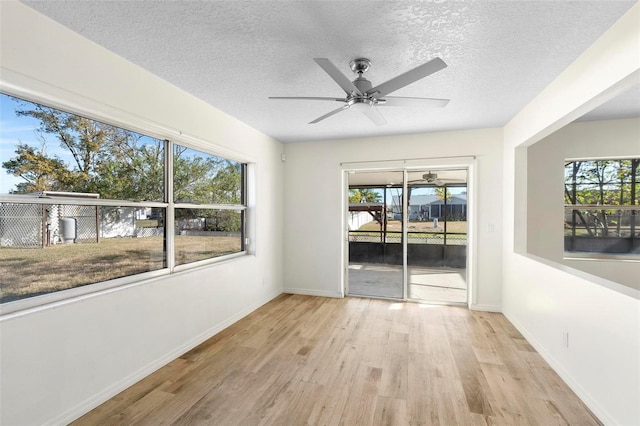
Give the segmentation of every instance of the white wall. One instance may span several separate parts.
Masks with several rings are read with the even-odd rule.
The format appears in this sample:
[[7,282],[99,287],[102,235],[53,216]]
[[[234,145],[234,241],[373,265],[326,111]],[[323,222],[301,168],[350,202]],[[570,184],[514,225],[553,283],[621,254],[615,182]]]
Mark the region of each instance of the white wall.
[[461,156],[477,156],[477,268],[475,272],[475,291],[473,307],[477,309],[500,310],[501,300],[501,235],[502,205],[501,182],[502,131],[498,129],[479,130],[347,140],[312,142],[285,145],[286,161],[284,169],[285,207],[285,233],[284,248],[285,292],[323,295],[337,297],[342,294],[342,253],[344,233],[342,226],[343,210],[343,175],[340,162],[395,160]]
[[621,158],[631,156],[640,157],[640,119],[631,119],[579,122],[568,125],[529,147],[527,155],[528,190],[527,195],[527,252],[599,276],[640,291],[640,262],[601,259],[596,261],[564,259],[564,237],[563,220],[564,216],[563,199],[564,163],[566,158]]
[[218,152],[248,158],[255,163],[254,191],[251,195],[254,254],[211,266],[167,276],[37,309],[0,317],[1,356],[0,425],[58,424],[70,421],[282,292],[282,181],[281,144],[261,134],[158,78],[57,24],[19,3],[0,1],[1,59],[0,79],[4,89],[10,89],[106,118],[131,128],[174,139],[199,140],[212,144]]
[[[636,84],[640,75],[640,5],[636,5],[526,107],[505,127],[504,164],[504,264],[503,312],[605,424],[640,425],[640,305],[637,292],[618,291],[615,283],[516,251],[526,246],[526,207],[526,193],[524,210],[521,205],[522,195],[515,192],[515,188],[527,188],[526,173],[526,156],[522,156],[522,150],[571,122],[586,112]],[[564,333],[569,333],[569,347],[564,342]],[[520,232],[525,227],[525,236]]]

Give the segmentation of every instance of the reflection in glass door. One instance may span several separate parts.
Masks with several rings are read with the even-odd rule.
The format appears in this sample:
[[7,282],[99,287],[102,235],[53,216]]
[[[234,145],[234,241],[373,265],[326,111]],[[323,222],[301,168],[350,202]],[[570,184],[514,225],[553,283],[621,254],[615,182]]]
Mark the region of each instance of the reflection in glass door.
[[349,260],[348,265],[348,295],[400,299],[404,299],[404,281],[402,231],[403,217],[403,171],[391,171],[389,172],[361,172],[349,174],[348,243]]
[[407,256],[407,298],[421,301],[451,303],[467,303],[467,282],[466,275],[467,253],[467,170],[439,170],[428,171],[410,172],[407,190],[408,209]]

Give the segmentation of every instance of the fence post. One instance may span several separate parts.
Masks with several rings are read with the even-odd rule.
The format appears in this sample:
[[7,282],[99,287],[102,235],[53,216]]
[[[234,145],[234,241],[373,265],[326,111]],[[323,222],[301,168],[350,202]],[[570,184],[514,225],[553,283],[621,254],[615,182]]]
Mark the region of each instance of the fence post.
[[47,239],[47,222],[46,205],[43,204],[41,207],[41,240],[41,248],[45,248],[48,244]]
[[100,206],[95,206],[95,210],[96,238],[96,243],[99,243],[100,241]]

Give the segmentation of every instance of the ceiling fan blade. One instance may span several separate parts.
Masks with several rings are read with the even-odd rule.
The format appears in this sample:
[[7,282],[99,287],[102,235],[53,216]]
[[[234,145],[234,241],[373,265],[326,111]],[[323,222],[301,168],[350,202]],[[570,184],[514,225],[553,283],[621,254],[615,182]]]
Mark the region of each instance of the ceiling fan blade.
[[430,187],[435,185],[436,186],[441,186],[439,180],[428,181],[423,179],[419,179],[419,180],[412,181],[408,181],[407,183],[415,187]]
[[366,108],[362,110],[363,114],[367,116],[372,122],[378,126],[381,126],[387,123],[386,119],[384,117],[376,107],[372,105],[368,108]]
[[358,95],[362,94],[358,88],[328,59],[324,58],[314,58],[314,61],[345,91],[347,95],[358,94]]
[[349,109],[349,105],[345,105],[328,113],[310,122],[309,124],[314,124],[319,122],[340,112],[344,110]]
[[269,99],[274,99],[295,100],[314,100],[333,101],[341,101],[346,102],[346,98],[341,98],[321,97],[269,97]]
[[374,95],[379,98],[384,96],[423,78],[447,67],[446,63],[441,58],[436,58],[385,82],[367,91],[367,95]]
[[428,98],[408,97],[403,97],[385,96],[383,100],[386,101],[376,104],[379,106],[415,106],[438,107],[445,107],[449,103],[449,99]]

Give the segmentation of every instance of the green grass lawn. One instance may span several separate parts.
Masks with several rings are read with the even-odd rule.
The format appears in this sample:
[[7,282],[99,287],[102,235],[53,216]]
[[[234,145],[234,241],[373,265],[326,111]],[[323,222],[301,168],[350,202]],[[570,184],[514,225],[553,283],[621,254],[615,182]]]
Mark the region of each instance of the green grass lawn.
[[[160,269],[164,267],[163,237],[148,237],[146,238],[117,238],[103,239],[98,243],[85,243],[62,245],[34,249],[0,248],[0,303],[16,300],[122,277]],[[200,236],[176,236],[176,264],[183,264],[237,252],[241,249],[240,237]]]

